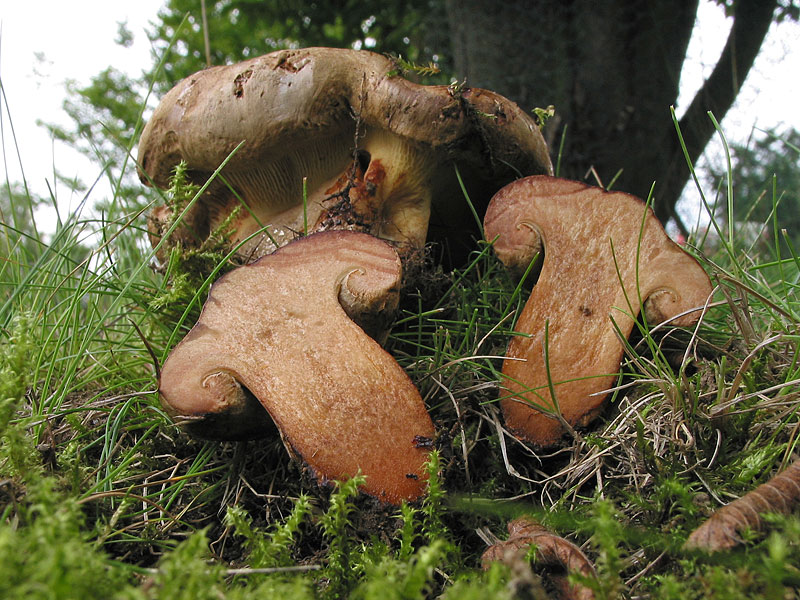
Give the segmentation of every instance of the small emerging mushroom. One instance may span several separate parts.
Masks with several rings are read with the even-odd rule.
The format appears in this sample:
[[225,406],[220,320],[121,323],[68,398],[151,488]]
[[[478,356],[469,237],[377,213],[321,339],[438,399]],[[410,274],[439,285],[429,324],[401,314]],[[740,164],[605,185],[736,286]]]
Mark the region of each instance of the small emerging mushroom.
[[[250,259],[265,255],[302,233],[330,229],[348,229],[366,232],[396,244],[401,252],[411,252],[424,246],[429,232],[434,239],[448,238],[454,246],[467,244],[476,224],[456,180],[453,165],[457,165],[479,213],[493,193],[517,176],[553,172],[546,146],[534,120],[511,101],[487,90],[414,84],[396,74],[398,66],[388,57],[364,51],[324,48],[276,51],[238,64],[208,68],[183,80],[165,96],[144,129],[139,146],[140,177],[145,184],[167,188],[175,165],[185,160],[191,182],[202,185],[224,161],[228,160],[220,175],[187,214],[174,235],[185,245],[199,245],[241,206],[233,222],[232,246],[256,232],[262,232],[239,249],[241,258]],[[161,238],[172,214],[169,208],[161,206],[152,211],[149,226],[153,245]],[[303,201],[303,179],[307,182],[307,202]],[[244,141],[233,157],[228,155]]]
[[301,457],[321,480],[352,477],[360,472],[366,476],[365,491],[385,502],[397,503],[418,497],[424,489],[427,452],[416,440],[433,438],[434,428],[418,391],[397,362],[352,320],[367,321],[374,327],[397,308],[401,269],[398,254],[387,244],[369,235],[339,230],[301,238],[252,264],[233,270],[214,283],[197,324],[173,350],[161,369],[159,389],[164,408],[194,434],[214,439],[238,439],[262,436],[270,416],[279,429],[288,451]]
[[[540,276],[515,327],[518,334],[510,341],[503,367],[507,395],[501,402],[506,422],[515,435],[542,447],[554,445],[569,426],[586,425],[599,414],[619,369],[624,348],[619,336],[628,337],[643,304],[647,324],[653,326],[667,321],[679,327],[694,324],[712,291],[709,278],[696,260],[670,240],[650,209],[639,198],[553,177],[539,176],[518,180],[499,191],[490,202],[485,219],[485,234],[500,260],[515,272],[524,271],[538,253],[544,252]],[[550,392],[550,383],[555,393],[555,401]]]

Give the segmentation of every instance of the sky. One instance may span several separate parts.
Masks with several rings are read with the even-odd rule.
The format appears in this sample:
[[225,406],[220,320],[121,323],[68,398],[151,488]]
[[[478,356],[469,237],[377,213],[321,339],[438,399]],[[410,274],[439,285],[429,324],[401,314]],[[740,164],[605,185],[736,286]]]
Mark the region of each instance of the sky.
[[[94,181],[100,169],[62,143],[53,142],[38,121],[68,124],[68,118],[61,108],[65,95],[65,81],[73,80],[84,84],[110,64],[132,75],[138,75],[151,64],[149,41],[144,32],[165,0],[0,0],[0,72],[5,98],[1,105],[4,164],[0,165],[0,176],[5,180],[6,170],[12,181],[21,181],[20,162],[30,189],[38,195],[48,196],[48,183],[53,187],[53,164],[66,176],[77,176],[85,182]],[[800,25],[793,23],[773,24],[763,48],[734,106],[722,122],[723,130],[730,141],[745,142],[754,126],[762,129],[792,127],[800,130]],[[701,2],[699,21],[688,52],[691,65],[682,76],[682,93],[677,107],[678,115],[713,67],[725,42],[730,23],[715,2]],[[124,48],[114,43],[120,22],[125,22],[135,38],[132,47]],[[60,205],[68,209],[77,205],[81,198],[70,196],[68,190],[56,187]],[[721,143],[717,140],[706,153],[715,161],[722,160]],[[690,190],[685,195],[689,212],[696,212],[697,201]],[[110,192],[102,187],[93,192],[97,201]],[[47,230],[48,214],[39,217]],[[18,143],[15,149],[10,125]]]
[[[66,177],[78,176],[83,182],[93,182],[100,172],[99,167],[63,143],[54,143],[44,127],[37,125],[37,121],[70,125],[70,120],[62,109],[67,79],[87,85],[92,77],[110,65],[137,76],[151,64],[149,41],[145,33],[149,21],[154,19],[165,0],[0,0],[0,76],[5,97],[1,103],[4,164],[0,165],[0,176],[4,183],[6,170],[12,181],[21,181],[23,169],[30,190],[40,196],[49,197],[49,189],[53,187],[53,165]],[[133,45],[127,49],[115,43],[119,22],[126,22],[134,36]],[[73,197],[63,185],[56,188],[59,204],[67,210],[78,205],[81,196]],[[55,217],[45,211],[37,214],[37,219],[47,231],[55,225]],[[111,193],[104,180],[91,196],[97,201]]]
[[[780,132],[790,127],[800,131],[800,37],[800,23],[785,21],[772,24],[761,50],[734,104],[721,122],[722,130],[728,143],[746,143],[751,135],[762,135],[761,130],[776,130]],[[695,92],[710,74],[725,44],[732,20],[724,16],[723,10],[713,2],[701,2],[696,25],[687,54],[687,64],[681,77],[681,90],[676,109],[679,118],[692,99]],[[709,220],[701,206],[700,195],[693,183],[688,183],[678,208],[686,225],[702,225]],[[726,162],[723,141],[716,135],[707,146],[699,165],[708,160],[720,172]],[[706,181],[705,192],[707,196],[714,186]]]

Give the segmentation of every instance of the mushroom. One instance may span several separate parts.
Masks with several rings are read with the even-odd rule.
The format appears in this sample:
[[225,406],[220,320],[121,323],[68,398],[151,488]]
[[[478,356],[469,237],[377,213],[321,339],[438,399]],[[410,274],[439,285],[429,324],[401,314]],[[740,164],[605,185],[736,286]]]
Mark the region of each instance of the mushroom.
[[516,324],[516,335],[511,339],[503,366],[504,384],[508,394],[500,401],[506,422],[515,435],[543,448],[555,444],[568,427],[587,425],[602,409],[609,389],[618,373],[624,348],[620,335],[627,339],[643,304],[646,323],[651,326],[668,321],[677,327],[694,324],[712,291],[710,280],[697,261],[669,239],[653,213],[641,200],[625,193],[609,192],[574,181],[542,176],[520,179],[503,188],[491,200],[485,218],[485,238],[494,242],[494,251],[502,262],[517,272],[525,269],[542,250],[541,273]]
[[[144,129],[139,146],[140,177],[145,184],[166,188],[175,166],[185,160],[191,182],[203,185],[223,162],[227,163],[199,201],[187,213],[174,235],[184,244],[198,245],[224,222],[234,229],[231,246],[260,231],[240,249],[240,257],[247,259],[263,256],[300,234],[329,229],[348,229],[366,232],[396,244],[405,254],[421,248],[427,240],[447,238],[455,246],[466,247],[476,223],[455,177],[456,164],[481,214],[487,198],[517,176],[553,172],[547,149],[535,121],[512,102],[490,91],[453,86],[423,86],[400,77],[395,62],[384,55],[345,49],[309,48],[279,51],[237,64],[208,68],[181,81],[163,99]],[[149,227],[154,245],[164,235],[172,210],[158,206],[151,214]],[[235,208],[243,205],[231,223],[226,221]]]
[[159,393],[166,411],[192,433],[215,440],[262,436],[269,416],[277,426],[289,453],[300,456],[321,480],[340,479],[365,474],[365,491],[385,502],[396,503],[418,497],[424,489],[427,451],[419,441],[434,437],[434,428],[417,389],[394,359],[352,320],[385,321],[397,307],[401,265],[394,248],[367,234],[339,230],[304,237],[251,264],[235,269],[214,282],[197,324],[173,350],[160,370]]

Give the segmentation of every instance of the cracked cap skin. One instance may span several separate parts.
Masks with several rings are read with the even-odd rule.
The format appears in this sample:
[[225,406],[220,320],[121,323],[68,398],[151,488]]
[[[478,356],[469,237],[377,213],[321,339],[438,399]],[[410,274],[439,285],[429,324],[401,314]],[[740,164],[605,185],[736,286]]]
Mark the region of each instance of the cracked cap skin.
[[[247,260],[256,259],[295,238],[298,232],[340,228],[367,232],[393,243],[401,253],[420,249],[428,241],[446,241],[456,249],[470,249],[476,223],[456,177],[456,166],[480,216],[493,193],[518,176],[553,172],[546,145],[535,120],[506,98],[484,89],[415,84],[397,74],[397,66],[391,58],[365,51],[324,48],[279,51],[233,65],[208,68],[184,79],[164,97],[143,131],[138,156],[140,177],[145,184],[167,189],[174,166],[185,160],[191,181],[202,186],[224,161],[226,166],[172,234],[186,246],[198,245],[240,206],[233,218],[231,246],[256,233],[238,252]],[[154,244],[162,237],[170,216],[169,208],[159,207],[151,213],[149,230]],[[344,196],[352,206],[343,214],[337,203]]]

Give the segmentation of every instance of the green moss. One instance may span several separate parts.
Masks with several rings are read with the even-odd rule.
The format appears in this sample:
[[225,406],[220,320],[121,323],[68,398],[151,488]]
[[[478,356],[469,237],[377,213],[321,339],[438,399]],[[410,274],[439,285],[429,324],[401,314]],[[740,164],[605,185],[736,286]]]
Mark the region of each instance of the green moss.
[[13,516],[7,515],[0,524],[0,597],[7,599],[36,599],[73,598],[106,600],[132,584],[131,571],[113,564],[92,538],[91,532],[85,529],[78,503],[56,492],[50,477],[27,481],[26,495]]
[[[162,241],[162,252],[168,256],[165,272],[166,287],[149,302],[151,309],[163,315],[170,314],[174,317],[180,316],[188,304],[196,303],[197,294],[209,285],[209,279],[237,265],[227,263],[230,252],[230,238],[233,233],[233,227],[241,211],[241,207],[237,206],[218,227],[196,246],[186,247],[169,237]],[[178,221],[190,205],[196,201],[200,188],[189,181],[186,163],[182,161],[175,168],[166,197],[166,205],[169,209],[169,217],[164,227],[165,232],[179,226]]]
[[292,546],[296,543],[300,527],[310,514],[311,506],[308,496],[302,494],[295,502],[291,513],[283,523],[276,524],[268,535],[252,528],[250,517],[239,507],[229,507],[226,516],[226,524],[233,527],[236,534],[244,538],[246,548],[249,554],[248,562],[251,567],[258,568],[267,568],[285,566],[292,564],[291,553]]

